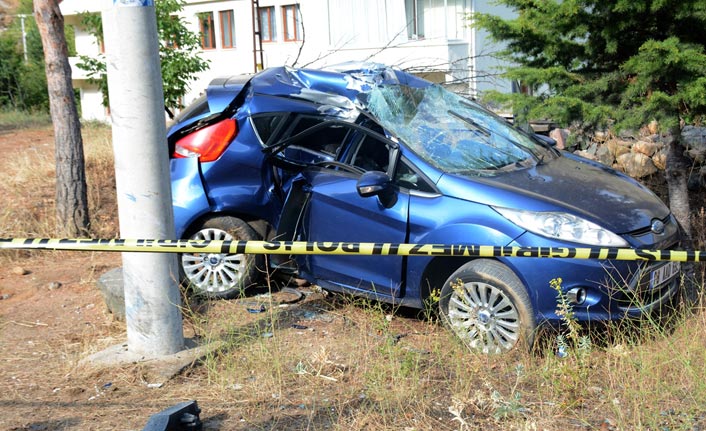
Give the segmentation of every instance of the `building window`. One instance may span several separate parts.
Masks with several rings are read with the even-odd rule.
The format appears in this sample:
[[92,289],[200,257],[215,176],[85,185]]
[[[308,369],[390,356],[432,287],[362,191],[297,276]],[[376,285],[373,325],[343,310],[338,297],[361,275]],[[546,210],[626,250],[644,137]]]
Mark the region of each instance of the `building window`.
[[215,30],[213,20],[213,12],[205,12],[203,13],[199,13],[198,16],[201,38],[201,45],[203,49],[216,49],[215,36]]
[[219,14],[221,34],[221,44],[222,48],[231,48],[235,47],[235,40],[234,17],[234,10],[228,10],[226,11],[220,11]]
[[425,8],[422,0],[405,0],[405,6],[407,23],[408,37],[412,39],[424,38],[424,22]]
[[302,33],[299,4],[291,5],[282,6],[284,39],[286,41],[296,41],[301,40]]
[[260,30],[261,38],[262,42],[272,42],[276,40],[276,25],[274,11],[274,7],[262,7],[258,9],[260,24]]

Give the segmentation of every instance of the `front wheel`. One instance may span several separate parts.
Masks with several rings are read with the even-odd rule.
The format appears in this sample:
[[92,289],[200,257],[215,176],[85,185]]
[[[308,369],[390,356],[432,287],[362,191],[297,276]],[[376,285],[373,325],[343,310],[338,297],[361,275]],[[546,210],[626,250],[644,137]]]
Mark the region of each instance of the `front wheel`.
[[[201,253],[181,254],[180,265],[184,282],[194,293],[212,298],[222,298],[226,299],[236,297],[246,288],[257,283],[262,265],[263,255],[245,254]],[[195,240],[257,240],[257,234],[247,223],[238,218],[223,216],[206,220],[196,227],[196,232],[189,238]]]
[[532,344],[536,327],[533,309],[526,290],[520,280],[508,267],[497,261],[482,259],[469,262],[460,268],[449,277],[442,289],[439,304],[441,315],[445,324],[470,348],[488,354],[500,354],[511,350],[521,343]]

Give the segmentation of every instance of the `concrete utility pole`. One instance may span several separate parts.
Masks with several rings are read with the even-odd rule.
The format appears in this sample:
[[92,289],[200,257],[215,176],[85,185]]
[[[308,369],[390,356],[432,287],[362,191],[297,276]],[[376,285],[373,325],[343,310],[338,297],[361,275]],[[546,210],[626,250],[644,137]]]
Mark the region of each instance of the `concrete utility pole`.
[[[173,238],[175,234],[171,197],[162,82],[158,50],[158,41],[154,0],[106,0],[112,2],[102,13],[107,62],[107,70],[115,163],[117,194],[121,236],[125,238]],[[123,253],[123,270],[128,349],[129,354],[150,358],[174,354],[184,348],[176,254],[167,253]]]

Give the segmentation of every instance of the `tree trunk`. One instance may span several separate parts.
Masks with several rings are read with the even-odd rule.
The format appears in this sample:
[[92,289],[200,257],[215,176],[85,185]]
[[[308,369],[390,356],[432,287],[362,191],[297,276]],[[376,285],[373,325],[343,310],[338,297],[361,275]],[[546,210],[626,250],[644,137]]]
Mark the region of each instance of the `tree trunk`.
[[71,71],[68,59],[68,53],[64,30],[64,21],[57,0],[33,0],[35,19],[41,36],[43,47],[51,116],[54,130],[56,174],[56,212],[57,230],[59,234],[74,237],[88,234],[89,220],[84,158],[80,124],[71,81]]
[[680,130],[672,130],[667,136],[668,140],[668,150],[666,164],[666,177],[668,188],[670,209],[685,231],[689,239],[691,239],[691,232],[690,209],[687,185],[690,165],[689,160],[683,155],[684,149],[680,142]]

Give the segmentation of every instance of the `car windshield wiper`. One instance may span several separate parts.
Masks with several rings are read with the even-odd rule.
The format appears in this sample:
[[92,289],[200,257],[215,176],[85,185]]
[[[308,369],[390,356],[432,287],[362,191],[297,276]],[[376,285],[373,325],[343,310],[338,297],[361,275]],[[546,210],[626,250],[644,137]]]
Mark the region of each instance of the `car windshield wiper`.
[[467,125],[471,126],[474,131],[477,131],[487,137],[491,137],[491,132],[486,128],[480,125],[476,122],[471,119],[456,112],[452,110],[448,110],[447,113],[461,120],[467,124]]
[[[448,113],[474,127],[474,129],[479,131],[489,138],[491,134],[490,129],[480,125],[471,119],[467,117],[450,110],[449,109]],[[544,164],[544,155],[535,149],[528,146],[521,145],[512,139],[505,137],[505,139],[515,146],[529,152],[535,160],[538,165]],[[477,108],[470,104],[462,101],[460,104],[474,110]],[[542,148],[551,148],[548,144],[542,142]],[[515,129],[526,135],[528,133],[520,129]]]

